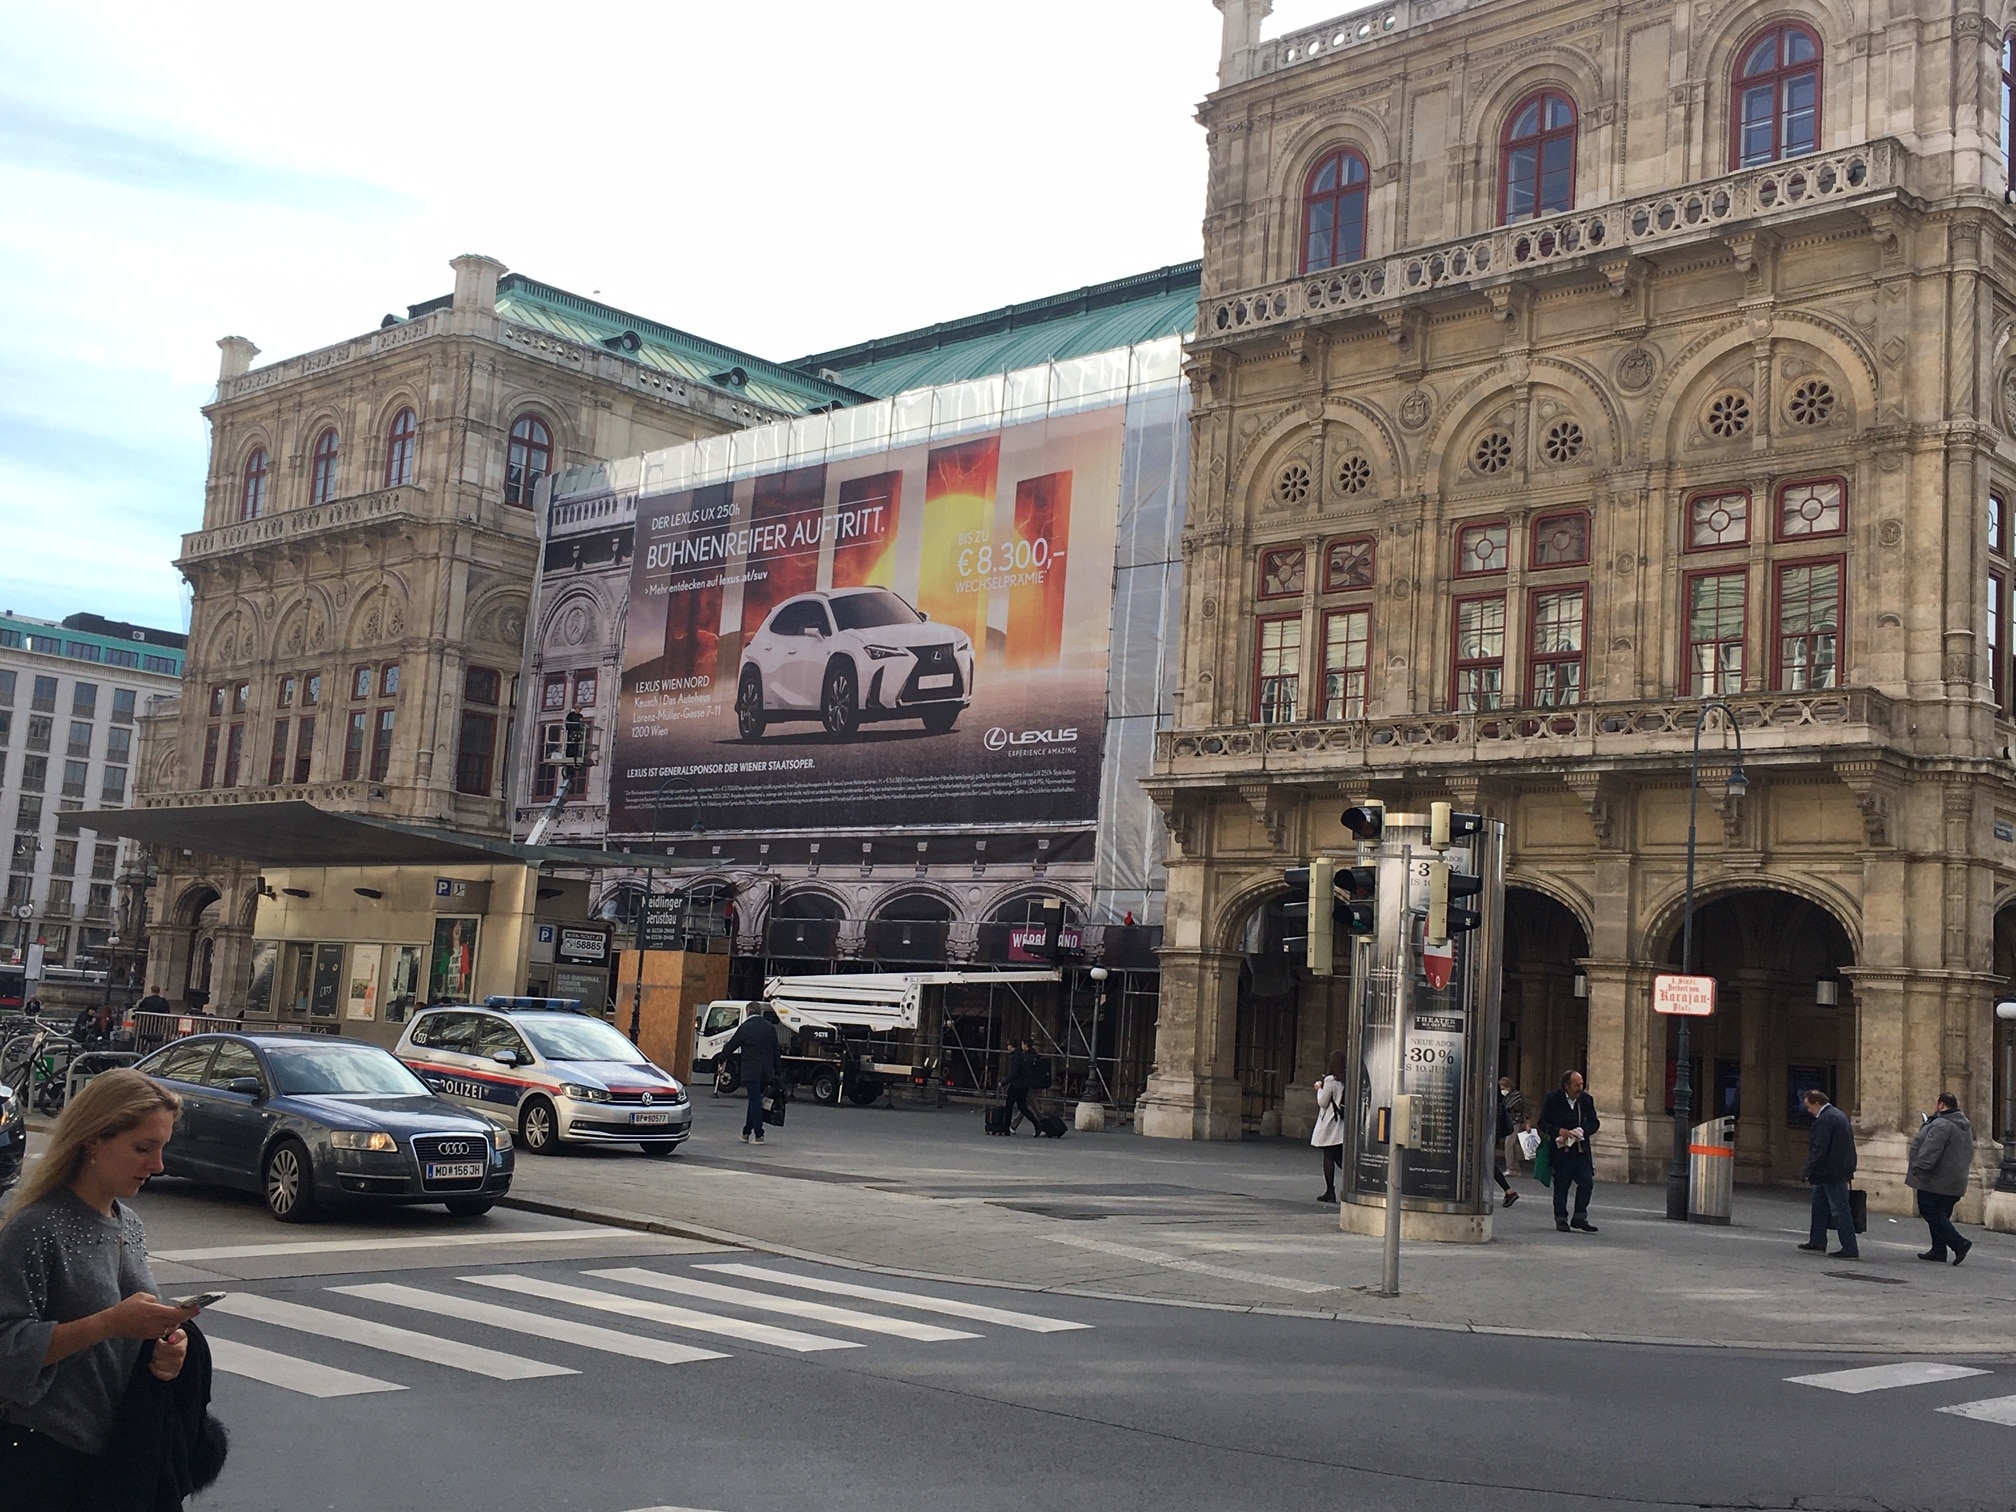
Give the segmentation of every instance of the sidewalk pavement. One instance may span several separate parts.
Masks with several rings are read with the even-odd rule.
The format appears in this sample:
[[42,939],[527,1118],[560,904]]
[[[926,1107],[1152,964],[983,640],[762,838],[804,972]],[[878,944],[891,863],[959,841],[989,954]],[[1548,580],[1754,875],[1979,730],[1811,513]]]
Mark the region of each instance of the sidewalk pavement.
[[1410,1243],[1403,1247],[1400,1298],[1380,1299],[1381,1242],[1339,1232],[1336,1209],[1319,1204],[1320,1155],[1298,1142],[1184,1143],[1146,1140],[1126,1131],[1070,1135],[1061,1141],[985,1137],[976,1106],[935,1111],[829,1108],[801,1100],[762,1146],[738,1143],[741,1099],[715,1101],[704,1089],[696,1098],[695,1136],[674,1160],[649,1160],[628,1150],[592,1148],[541,1160],[521,1152],[512,1205],[898,1274],[1114,1298],[1465,1331],[1773,1350],[2016,1356],[2016,1237],[1967,1228],[1976,1246],[1962,1268],[1917,1260],[1927,1241],[1922,1222],[1873,1215],[1858,1262],[1800,1253],[1809,1211],[1806,1191],[1739,1188],[1730,1227],[1672,1223],[1664,1218],[1664,1187],[1598,1185],[1591,1213],[1598,1235],[1557,1233],[1546,1188],[1515,1177],[1521,1201],[1496,1215],[1494,1241],[1484,1245]]

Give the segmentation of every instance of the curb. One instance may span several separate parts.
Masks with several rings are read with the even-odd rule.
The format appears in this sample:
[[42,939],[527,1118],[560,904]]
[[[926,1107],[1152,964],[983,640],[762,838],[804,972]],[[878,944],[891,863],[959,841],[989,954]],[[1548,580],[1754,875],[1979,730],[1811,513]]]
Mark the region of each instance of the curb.
[[973,1287],[1184,1309],[1519,1339],[1535,1338],[1629,1346],[1839,1356],[1896,1356],[1915,1353],[1974,1359],[2016,1359],[2008,1345],[1914,1351],[1889,1345],[1760,1340],[1732,1340],[1543,1330],[1469,1322],[1440,1322],[1407,1318],[1385,1318],[1334,1309],[1298,1308],[1265,1303],[1239,1304],[1134,1295],[1060,1285],[1054,1286],[904,1269],[821,1253],[697,1224],[670,1221],[647,1214],[511,1195],[498,1199],[498,1206],[581,1222],[724,1245],[845,1270],[951,1286]]

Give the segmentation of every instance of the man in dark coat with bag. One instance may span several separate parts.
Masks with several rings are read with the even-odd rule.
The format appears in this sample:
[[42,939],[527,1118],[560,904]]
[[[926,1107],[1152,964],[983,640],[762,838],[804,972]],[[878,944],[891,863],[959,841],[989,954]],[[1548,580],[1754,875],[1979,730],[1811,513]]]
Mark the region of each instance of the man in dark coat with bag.
[[1809,1241],[1798,1248],[1811,1253],[1826,1253],[1828,1227],[1833,1227],[1840,1237],[1841,1247],[1833,1257],[1859,1259],[1859,1246],[1852,1217],[1850,1184],[1858,1165],[1853,1129],[1846,1115],[1815,1087],[1804,1093],[1804,1106],[1814,1119],[1809,1138],[1809,1154],[1799,1174],[1813,1186]]
[[[1588,1218],[1588,1209],[1593,1191],[1593,1155],[1590,1143],[1601,1124],[1592,1098],[1586,1093],[1583,1075],[1572,1070],[1564,1074],[1559,1088],[1547,1095],[1539,1121],[1539,1130],[1552,1155],[1550,1178],[1557,1231],[1593,1233],[1598,1231]],[[1569,1183],[1575,1187],[1572,1222],[1569,1207]]]
[[1972,1246],[1951,1223],[1954,1206],[1966,1192],[1975,1151],[1971,1125],[1951,1093],[1941,1093],[1935,1111],[1914,1137],[1907,1164],[1907,1185],[1917,1192],[1917,1207],[1930,1232],[1930,1250],[1918,1254],[1921,1260],[1944,1262],[1950,1250],[1954,1266],[1963,1262]]
[[779,1021],[774,1009],[766,1007],[760,1015],[752,1014],[739,1026],[723,1051],[726,1056],[740,1055],[739,1074],[748,1095],[748,1107],[741,1135],[742,1142],[764,1142],[764,1097],[781,1066],[781,1046],[778,1027]]

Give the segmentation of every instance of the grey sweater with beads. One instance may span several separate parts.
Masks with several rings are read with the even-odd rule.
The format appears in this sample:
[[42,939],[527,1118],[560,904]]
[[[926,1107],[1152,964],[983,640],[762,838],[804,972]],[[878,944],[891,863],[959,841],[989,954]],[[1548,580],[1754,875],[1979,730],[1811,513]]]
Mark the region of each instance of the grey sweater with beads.
[[66,1188],[22,1211],[0,1226],[0,1423],[31,1429],[75,1450],[98,1456],[108,1449],[122,1398],[145,1343],[135,1339],[109,1339],[48,1366],[43,1361],[56,1327],[111,1307],[132,1293],[157,1291],[146,1260],[144,1228],[137,1216],[118,1203],[112,1217],[96,1211]]

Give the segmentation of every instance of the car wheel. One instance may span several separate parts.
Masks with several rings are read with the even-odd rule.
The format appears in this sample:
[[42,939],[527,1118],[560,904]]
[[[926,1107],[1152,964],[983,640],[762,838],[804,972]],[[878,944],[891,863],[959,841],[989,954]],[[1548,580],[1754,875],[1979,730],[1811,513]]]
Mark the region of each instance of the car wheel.
[[494,1200],[486,1198],[458,1198],[445,1200],[444,1206],[451,1215],[464,1218],[482,1217],[491,1211],[494,1205]]
[[883,1094],[883,1085],[878,1082],[856,1082],[848,1088],[848,1096],[851,1102],[858,1106],[867,1106],[878,1100]]
[[552,1104],[544,1098],[535,1097],[528,1101],[521,1114],[519,1137],[529,1152],[539,1155],[552,1155],[558,1153],[560,1143],[556,1112]]
[[681,1147],[677,1144],[666,1142],[649,1142],[639,1146],[645,1154],[653,1157],[664,1158],[677,1155]]
[[856,678],[852,665],[844,660],[835,660],[829,667],[823,683],[820,706],[822,722],[828,733],[842,737],[854,735],[859,725],[859,713]]
[[755,740],[763,735],[766,725],[761,677],[754,667],[744,670],[738,689],[736,708],[739,736],[745,740]]
[[724,1062],[716,1068],[714,1075],[714,1091],[716,1096],[730,1096],[739,1088],[739,1078],[733,1069]]
[[925,729],[934,733],[944,733],[952,730],[963,711],[958,705],[941,708],[934,708],[923,712],[922,719]]
[[306,1147],[297,1141],[289,1139],[277,1143],[267,1154],[262,1175],[262,1187],[269,1213],[281,1222],[302,1223],[313,1221],[320,1211],[314,1194],[312,1164]]
[[811,1082],[811,1095],[816,1102],[829,1105],[836,1105],[840,1098],[840,1079],[836,1071],[825,1070],[817,1073]]

